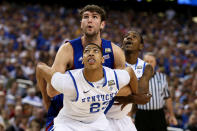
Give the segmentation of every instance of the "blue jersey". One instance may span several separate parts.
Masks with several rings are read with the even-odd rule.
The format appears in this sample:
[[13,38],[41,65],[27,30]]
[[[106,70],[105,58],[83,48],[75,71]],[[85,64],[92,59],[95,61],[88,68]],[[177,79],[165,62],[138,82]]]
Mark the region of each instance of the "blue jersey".
[[[47,118],[46,131],[50,131],[53,127],[53,120],[58,114],[60,110],[63,106],[63,94],[61,94],[56,96],[51,100],[51,104],[48,111]],[[84,67],[83,63],[82,65],[83,48],[82,41],[80,36],[79,38],[69,41],[71,44],[73,49],[73,53],[74,61],[72,69],[79,69]],[[111,41],[106,40],[102,39],[101,48],[102,46],[103,52],[103,56],[105,60],[106,61],[102,64],[105,66],[113,69],[114,67],[114,57],[112,48]]]
[[[73,48],[74,54],[73,52],[74,56],[74,60],[73,69],[77,69],[82,68],[85,66],[82,63],[83,50],[83,46],[82,43],[81,38],[76,38],[78,39],[71,40],[70,42]],[[103,65],[105,66],[113,69],[114,67],[114,59],[113,52],[111,44],[111,41],[109,41],[102,39],[101,48],[102,46],[103,52],[103,56],[105,60],[104,64]]]
[[56,117],[63,106],[63,94],[59,94],[61,95],[58,95],[52,98],[51,100],[51,104],[48,110],[46,124],[46,131],[51,131],[53,127],[53,121],[55,117]]

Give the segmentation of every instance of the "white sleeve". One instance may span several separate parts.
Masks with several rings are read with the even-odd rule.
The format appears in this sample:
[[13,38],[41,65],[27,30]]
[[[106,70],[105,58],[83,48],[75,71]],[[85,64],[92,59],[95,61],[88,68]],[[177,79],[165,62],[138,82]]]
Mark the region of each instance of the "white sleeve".
[[63,74],[59,72],[57,72],[53,74],[51,81],[51,83],[54,89],[56,89],[58,92],[62,93],[67,96],[76,96],[77,94],[73,81],[71,77],[68,73]]
[[128,72],[125,70],[116,69],[115,72],[116,72],[119,85],[119,87],[120,89],[125,86],[129,84],[130,80],[130,76]]

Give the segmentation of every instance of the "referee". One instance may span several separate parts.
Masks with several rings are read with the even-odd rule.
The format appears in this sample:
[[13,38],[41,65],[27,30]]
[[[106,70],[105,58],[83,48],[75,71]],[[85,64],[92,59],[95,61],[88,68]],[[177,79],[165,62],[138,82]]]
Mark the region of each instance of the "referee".
[[[163,108],[164,108],[165,103],[166,105],[170,115],[169,118],[169,123],[175,125],[177,125],[177,121],[174,115],[173,110],[172,103],[172,99],[170,98],[170,94],[168,88],[168,83],[166,79],[166,75],[162,73],[158,72],[155,71],[154,75],[153,76],[149,81],[149,90],[152,95],[152,97],[148,103],[144,105],[137,105],[138,109],[136,113],[135,124],[138,131],[167,131],[167,125]],[[156,59],[153,53],[146,53],[144,56],[144,61],[148,63],[155,69],[156,63]]]

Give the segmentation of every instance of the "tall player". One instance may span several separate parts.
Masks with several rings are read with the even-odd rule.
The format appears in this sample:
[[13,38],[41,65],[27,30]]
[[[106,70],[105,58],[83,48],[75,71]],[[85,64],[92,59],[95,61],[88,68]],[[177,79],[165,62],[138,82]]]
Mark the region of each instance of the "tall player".
[[[132,93],[137,94],[137,78],[133,75],[133,71],[130,66],[123,70],[117,69],[115,70],[102,66],[102,63],[104,63],[104,59],[102,56],[102,51],[101,47],[95,44],[91,43],[84,48],[83,54],[82,63],[84,63],[84,68],[67,71],[67,74],[58,72],[44,64],[38,64],[36,72],[41,77],[38,79],[43,79],[49,83],[51,83],[53,87],[48,90],[48,92],[55,90],[59,92],[64,94],[64,105],[63,107],[54,121],[54,131],[60,131],[64,130],[69,131],[93,131],[102,130],[109,131],[110,129],[108,125],[108,122],[105,116],[104,111],[108,104],[122,87],[127,88],[128,83],[131,88]],[[136,85],[130,81],[131,80],[135,81]]]
[[[144,46],[142,37],[138,32],[134,31],[129,31],[125,37],[124,36],[123,45],[123,50],[124,48],[127,63],[126,64],[127,66],[132,67],[139,81],[138,82],[138,91],[139,95],[135,95],[136,99],[135,98],[135,103],[139,103],[144,104],[148,102],[150,100],[151,96],[149,93],[149,80],[152,76],[153,75],[153,71],[152,67],[145,62],[139,58],[139,55],[142,50]],[[106,111],[106,115],[108,119],[113,130],[114,131],[136,131],[136,130],[135,126],[131,120],[131,118],[127,116],[130,111],[131,111],[132,105],[133,104],[128,104],[122,110],[121,107],[122,106],[114,105],[108,110],[110,111]],[[119,98],[115,100],[123,103],[129,101],[129,97],[123,97],[120,96],[115,98]],[[128,94],[129,90],[124,94]]]
[[[100,35],[101,31],[104,27],[105,26],[106,14],[104,10],[98,6],[94,5],[87,5],[82,9],[80,13],[81,17],[81,29],[83,33],[82,37],[72,40],[62,45],[58,51],[53,65],[52,68],[56,71],[63,73],[67,70],[70,69],[74,69],[83,68],[82,59],[83,47],[89,43],[94,43],[102,47],[103,51],[103,56],[105,60],[103,65],[104,65],[110,68],[124,68],[125,66],[125,57],[123,52],[120,48],[110,41],[105,40],[101,39]],[[56,117],[60,109],[62,108],[63,104],[63,96],[62,94],[58,95],[59,93],[55,90],[50,92],[50,97],[53,97],[51,101],[47,94],[46,88],[46,84],[44,81],[40,80],[38,82],[43,98],[46,109],[48,109],[47,123],[47,127],[46,130],[48,130],[52,129],[53,125],[53,121],[54,117]]]

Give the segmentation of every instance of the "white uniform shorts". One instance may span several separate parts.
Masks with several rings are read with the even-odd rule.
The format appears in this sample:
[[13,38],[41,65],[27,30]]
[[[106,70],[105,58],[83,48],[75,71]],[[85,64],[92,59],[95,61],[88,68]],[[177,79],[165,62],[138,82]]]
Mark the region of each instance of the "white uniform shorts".
[[111,130],[114,131],[137,131],[137,130],[134,124],[129,116],[126,116],[120,119],[114,119],[108,118],[108,119],[110,126]]
[[54,123],[54,131],[112,131],[109,125],[109,123],[107,119],[99,118],[95,121],[91,123],[86,123],[72,119],[68,118],[59,119],[55,118]]

